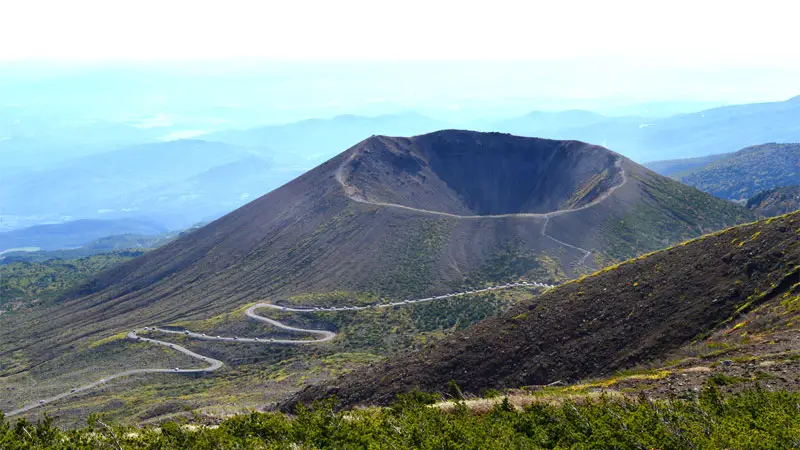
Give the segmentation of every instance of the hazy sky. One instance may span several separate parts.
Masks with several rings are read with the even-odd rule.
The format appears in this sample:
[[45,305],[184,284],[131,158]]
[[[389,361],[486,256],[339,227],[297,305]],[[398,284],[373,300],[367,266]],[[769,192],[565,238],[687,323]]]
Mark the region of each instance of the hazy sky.
[[[491,99],[522,99],[538,97],[619,99],[630,102],[656,100],[709,100],[727,102],[779,101],[800,94],[800,50],[796,19],[800,13],[800,1],[761,0],[756,2],[704,0],[637,1],[631,0],[536,0],[520,1],[498,0],[257,0],[0,0],[0,85],[12,78],[28,82],[38,77],[61,77],[65,71],[125,66],[117,71],[135,81],[119,84],[123,93],[149,76],[143,73],[133,76],[131,68],[186,69],[170,92],[187,90],[190,78],[203,76],[214,81],[213,89],[200,85],[186,96],[220,97],[225,105],[241,103],[240,80],[230,79],[233,91],[225,89],[224,76],[259,76],[259,86],[241,86],[247,97],[269,98],[272,110],[303,109],[302,117],[322,114],[313,108],[329,105],[338,112],[357,112],[363,104],[392,103],[411,110],[434,104],[448,108]],[[596,108],[591,104],[556,104],[527,102],[519,108]],[[110,75],[89,76],[84,83],[96,91]],[[156,97],[156,88],[144,93]]]
[[237,58],[355,60],[507,59],[520,60],[565,59],[618,56],[645,64],[664,66],[800,66],[796,19],[800,10],[796,1],[674,0],[656,2],[636,0],[573,1],[365,0],[211,0],[3,0],[0,4],[0,60],[39,59],[82,60],[156,60]]

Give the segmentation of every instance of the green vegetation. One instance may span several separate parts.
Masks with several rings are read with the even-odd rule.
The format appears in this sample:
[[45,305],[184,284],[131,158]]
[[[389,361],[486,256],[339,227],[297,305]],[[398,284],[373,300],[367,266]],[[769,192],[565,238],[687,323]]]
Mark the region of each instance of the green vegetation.
[[576,189],[576,190],[572,195],[562,206],[563,209],[568,209],[580,206],[590,193],[594,192],[596,188],[608,179],[609,171],[606,167],[602,172],[596,174]]
[[[223,414],[238,413],[254,407],[282,400],[303,387],[347,373],[356,368],[379,362],[399,351],[423,347],[487,317],[495,315],[534,295],[526,290],[518,289],[441,300],[409,306],[353,311],[302,313],[287,313],[266,309],[259,312],[287,324],[307,328],[336,330],[338,338],[323,345],[297,346],[221,343],[191,339],[171,334],[167,339],[205,355],[212,355],[224,360],[226,364],[221,371],[205,377],[142,375],[112,383],[101,392],[94,391],[44,409],[50,412],[57,411],[57,424],[75,426],[91,411],[104,410],[108,418],[130,426],[164,414],[216,413]],[[102,378],[105,374],[125,370],[132,360],[136,367],[195,367],[197,362],[160,346],[132,343],[119,333],[92,340],[68,357],[64,356],[37,366],[25,375],[27,385],[42,386],[47,379],[48,390],[37,389],[34,395],[18,389],[6,401],[7,408],[17,407],[30,399],[54,395],[77,385]],[[243,312],[249,305],[204,320],[175,322],[168,325],[216,335],[302,339],[308,335],[287,333],[262,323],[246,319]],[[361,293],[335,292],[326,294],[309,294],[286,299],[293,304],[307,306],[363,305],[378,302],[378,296]],[[6,358],[11,374],[32,363],[24,359],[14,363]],[[103,367],[103,373],[80,371],[84,366]],[[164,339],[164,334],[150,332],[141,334]],[[0,378],[0,391],[6,387]]]
[[708,383],[712,385],[719,386],[725,386],[732,385],[744,382],[748,380],[747,378],[730,376],[722,373],[715,373],[708,378]]
[[765,190],[748,199],[746,206],[765,216],[774,216],[786,213],[800,209],[800,185],[786,186]]
[[42,262],[15,262],[8,264],[0,265],[0,310],[10,311],[29,307],[35,304],[45,305],[51,303],[70,289],[86,281],[92,276],[113,266],[141,255],[143,251],[121,251],[71,260],[65,260],[55,259]]
[[364,288],[369,291],[402,295],[416,295],[425,293],[436,279],[436,264],[440,258],[440,254],[448,242],[452,222],[446,219],[437,220],[424,220],[414,229],[403,239],[393,239],[382,246],[381,251],[392,257],[394,263],[383,273],[370,280],[366,280]]
[[554,284],[566,280],[567,276],[562,267],[558,256],[553,257],[544,251],[536,251],[526,246],[519,240],[509,241],[498,247],[481,269],[472,274],[465,284],[472,286],[480,286],[490,283],[515,281],[523,277],[545,283]]
[[293,416],[276,413],[253,413],[234,416],[214,427],[169,421],[157,427],[134,428],[114,425],[97,416],[90,417],[87,427],[64,432],[46,418],[36,423],[21,420],[11,424],[0,418],[0,447],[7,449],[74,449],[105,448],[128,449],[203,449],[236,448],[261,449],[310,448],[437,448],[612,448],[616,449],[681,448],[725,449],[796,448],[800,442],[800,417],[797,413],[800,393],[767,392],[758,388],[724,398],[715,386],[709,386],[694,400],[652,401],[642,397],[635,400],[602,396],[596,399],[568,400],[558,403],[534,402],[522,408],[515,407],[506,398],[488,411],[474,411],[462,400],[449,410],[430,406],[430,396],[418,393],[402,395],[390,408],[373,408],[338,412],[334,410],[335,400],[316,402],[313,408],[298,407]]
[[[205,355],[212,355],[226,362],[222,370],[206,377],[142,375],[114,382],[100,391],[93,391],[44,409],[55,413],[58,425],[76,426],[91,411],[104,410],[109,419],[130,425],[164,414],[186,414],[190,411],[229,414],[281,400],[302,388],[381,360],[399,351],[422,347],[447,335],[453,330],[464,328],[484,318],[498,314],[520,301],[528,300],[534,294],[524,288],[434,301],[415,305],[357,311],[319,312],[307,314],[287,313],[266,309],[259,312],[288,324],[307,328],[336,330],[338,338],[323,345],[297,346],[221,343],[191,339],[171,334],[167,339]],[[4,369],[0,375],[13,375],[5,380],[0,376],[0,390],[6,394],[2,409],[13,409],[33,399],[59,394],[71,388],[129,368],[178,367],[195,367],[197,362],[164,347],[131,342],[122,332],[106,334],[77,344],[73,352],[36,365],[23,353],[3,358],[0,364]],[[247,304],[204,320],[180,321],[164,324],[215,335],[257,336],[302,339],[308,335],[288,333],[245,317]],[[380,301],[375,294],[341,292],[308,294],[285,299],[290,303],[306,306],[333,306],[370,304]],[[32,389],[3,390],[20,385],[31,386]],[[84,367],[102,368],[102,372],[88,371]],[[162,334],[150,332],[151,337],[164,338]],[[164,396],[171,398],[165,407]],[[399,299],[391,296],[386,301]]]
[[605,255],[613,260],[622,261],[641,254],[657,250],[676,242],[681,242],[712,230],[725,223],[734,224],[748,222],[756,217],[745,210],[733,204],[723,203],[698,191],[679,184],[672,183],[665,179],[633,176],[642,186],[643,191],[656,202],[642,202],[620,218],[610,218],[603,227],[601,238]]
[[[321,311],[302,314],[269,310],[260,311],[277,320],[301,328],[337,330],[337,338],[331,343],[314,349],[294,348],[284,350],[291,353],[304,354],[311,352],[318,354],[332,354],[340,352],[354,352],[385,356],[393,352],[421,345],[438,338],[450,331],[465,328],[488,317],[497,315],[519,302],[528,299],[534,294],[515,289],[515,292],[501,291],[470,295],[389,308],[374,308],[356,311]],[[260,336],[266,333],[297,339],[306,335],[281,335],[280,331],[259,323],[244,320],[243,306],[236,311],[202,321],[181,323],[176,325],[211,334],[234,334],[246,336]],[[380,298],[374,295],[361,293],[334,292],[323,294],[309,294],[288,298],[287,302],[300,306],[324,306],[363,305],[379,303]]]
[[743,149],[728,157],[715,161],[676,177],[684,183],[721,198],[733,200],[746,200],[760,191],[780,187],[800,184],[800,172],[797,168],[800,163],[800,144],[766,144]]
[[800,191],[800,186],[796,185],[794,186],[789,186],[779,187],[758,192],[758,193],[749,199],[745,205],[749,208],[754,208],[773,195],[778,194],[783,198],[791,198],[796,200],[799,189]]

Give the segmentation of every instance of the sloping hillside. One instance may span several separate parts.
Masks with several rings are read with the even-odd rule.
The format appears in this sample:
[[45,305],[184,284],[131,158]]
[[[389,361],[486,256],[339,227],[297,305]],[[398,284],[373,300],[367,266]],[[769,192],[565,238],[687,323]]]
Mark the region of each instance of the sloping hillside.
[[775,216],[791,212],[800,209],[800,185],[779,187],[759,192],[747,201],[746,206],[760,214],[766,216]]
[[[660,176],[603,148],[573,141],[558,142],[492,133],[444,131],[407,139],[373,136],[293,181],[227,215],[160,248],[97,276],[53,310],[34,311],[5,319],[0,331],[0,363],[21,377],[36,369],[29,386],[40,386],[38,375],[51,379],[91,360],[93,370],[98,369],[98,353],[89,343],[126,333],[133,327],[199,321],[231,313],[246,304],[264,300],[278,301],[293,295],[343,292],[400,299],[455,291],[460,288],[522,277],[541,282],[557,282],[603,265],[752,218],[752,212]],[[103,366],[130,367],[122,342],[102,362]],[[235,353],[241,361],[248,349],[215,349],[220,361]]]
[[[511,246],[511,258],[528,259],[514,276],[523,275],[539,266],[536,256],[544,252],[568,273],[577,261],[594,267],[594,255],[586,259],[584,249],[607,259],[624,258],[751,218],[749,212],[668,180],[622,158],[617,169],[612,163],[592,174],[583,169],[584,153],[605,155],[606,164],[613,160],[610,152],[584,144],[553,142],[502,135],[451,131],[417,137],[407,149],[408,139],[371,138],[281,188],[223,218],[147,256],[103,275],[85,288],[82,308],[91,303],[144,306],[159,298],[159,311],[167,304],[175,304],[169,316],[185,316],[205,304],[221,311],[239,299],[339,288],[382,291],[394,295],[441,291],[481,268]],[[513,145],[546,155],[565,155],[563,165],[576,174],[559,186],[550,186],[557,201],[526,215],[523,207],[528,199],[507,201],[516,195],[513,189],[494,188],[498,194],[476,213],[501,212],[508,216],[460,218],[441,206],[457,195],[469,202],[469,179],[479,183],[506,178],[479,157],[490,153],[510,167],[514,165]],[[337,174],[349,174],[345,185],[358,191],[379,194],[373,199],[391,202],[416,188],[409,184],[403,157],[395,161],[392,155],[422,158],[428,171],[440,166],[426,151],[446,160],[447,172],[469,174],[458,181],[444,175],[437,180],[422,173],[417,188],[434,192],[427,201],[435,209],[426,211],[361,202],[358,192],[349,197],[335,178]],[[398,171],[378,179],[368,163]],[[444,159],[455,149],[463,153],[460,162]],[[602,192],[617,187],[607,198]],[[177,298],[193,299],[189,304]]]
[[383,364],[355,372],[341,379],[306,389],[286,405],[305,402],[335,394],[345,404],[380,404],[388,402],[398,393],[416,389],[445,392],[450,381],[454,381],[466,392],[477,393],[484,390],[573,380],[606,374],[644,362],[656,360],[765,304],[797,305],[800,285],[800,212],[784,216],[726,230],[604,270],[553,289],[497,318],[489,319],[421,350],[393,358]]
[[723,153],[699,157],[660,161],[654,161],[643,164],[648,168],[659,174],[676,178],[680,178],[680,175],[702,167],[717,160],[729,157],[734,153]]
[[778,187],[800,184],[800,144],[766,144],[743,149],[724,158],[676,176],[682,182],[721,198],[740,201],[746,200],[760,191]]

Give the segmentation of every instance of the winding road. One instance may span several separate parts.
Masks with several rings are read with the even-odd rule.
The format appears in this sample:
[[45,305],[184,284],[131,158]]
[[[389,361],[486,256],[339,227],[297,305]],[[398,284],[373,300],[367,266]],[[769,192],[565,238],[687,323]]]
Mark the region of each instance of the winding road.
[[256,313],[258,309],[270,309],[288,312],[307,313],[345,311],[356,311],[377,308],[385,308],[403,306],[498,290],[520,287],[529,287],[552,288],[553,285],[535,282],[518,282],[492,286],[485,288],[424,298],[357,306],[319,307],[295,307],[283,306],[270,303],[259,303],[251,306],[244,312],[247,317],[266,323],[283,330],[314,335],[315,339],[282,339],[215,336],[184,330],[180,331],[156,327],[146,327],[130,331],[127,335],[128,339],[164,346],[204,362],[208,366],[201,368],[182,368],[134,369],[113,374],[94,382],[70,390],[52,397],[46,398],[5,413],[6,417],[14,416],[79,393],[88,391],[115,379],[132,375],[151,373],[176,373],[180,374],[207,373],[218,370],[225,365],[222,361],[194,352],[180,345],[139,335],[142,331],[182,335],[195,339],[244,343],[251,343],[297,345],[319,344],[336,338],[336,333],[326,330],[305,329],[290,326]]
[[[180,345],[138,335],[143,331],[150,331],[168,334],[181,334],[194,339],[251,343],[295,345],[305,345],[326,342],[335,338],[336,334],[330,331],[296,328],[281,323],[273,319],[258,315],[255,311],[261,309],[271,309],[290,312],[304,313],[334,311],[354,311],[375,308],[384,308],[402,306],[503,289],[507,289],[524,286],[531,287],[552,288],[552,285],[534,282],[519,282],[438,296],[397,302],[368,305],[313,308],[301,308],[282,306],[269,303],[258,303],[245,310],[245,316],[287,331],[313,335],[314,339],[276,339],[212,336],[187,330],[180,331],[154,327],[147,327],[130,331],[127,335],[128,339],[165,346],[206,363],[207,367],[188,369],[177,368],[169,369],[135,369],[113,374],[92,383],[71,389],[70,391],[29,404],[4,414],[8,417],[14,416],[79,393],[87,391],[115,379],[132,375],[150,373],[176,373],[185,374],[214,372],[225,365],[222,361],[196,353]],[[626,173],[622,166],[623,159],[619,156],[615,164],[621,176],[621,182],[612,187],[592,201],[578,208],[558,210],[545,213],[516,213],[493,215],[460,215],[438,211],[427,210],[398,204],[371,201],[360,195],[358,188],[348,185],[345,174],[345,168],[357,154],[356,150],[336,170],[335,177],[350,200],[362,203],[409,210],[421,213],[463,219],[483,219],[515,217],[545,219],[540,235],[566,247],[582,252],[584,256],[576,263],[581,266],[591,254],[590,251],[554,238],[545,232],[550,218],[590,208],[605,200],[616,190],[627,183]]]

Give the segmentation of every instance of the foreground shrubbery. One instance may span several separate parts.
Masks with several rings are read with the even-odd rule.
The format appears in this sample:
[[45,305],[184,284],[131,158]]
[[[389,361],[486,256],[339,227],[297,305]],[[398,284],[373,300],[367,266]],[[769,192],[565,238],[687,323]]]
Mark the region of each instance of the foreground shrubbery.
[[800,448],[800,394],[783,392],[774,393],[755,390],[722,399],[715,387],[710,387],[695,401],[652,402],[647,400],[625,401],[608,398],[576,403],[567,402],[557,406],[534,404],[521,412],[515,411],[505,401],[486,414],[475,414],[462,404],[449,413],[425,406],[425,395],[403,396],[391,408],[334,412],[330,401],[316,404],[313,410],[300,408],[294,417],[276,413],[254,413],[225,420],[219,427],[189,427],[170,422],[159,428],[140,429],[110,426],[93,418],[87,428],[62,432],[47,420],[34,424],[20,419],[16,424],[0,421],[0,447],[4,450],[16,449],[149,448],[191,449],[356,448],[560,448],[565,447],[639,449],[727,448],[778,448]]

